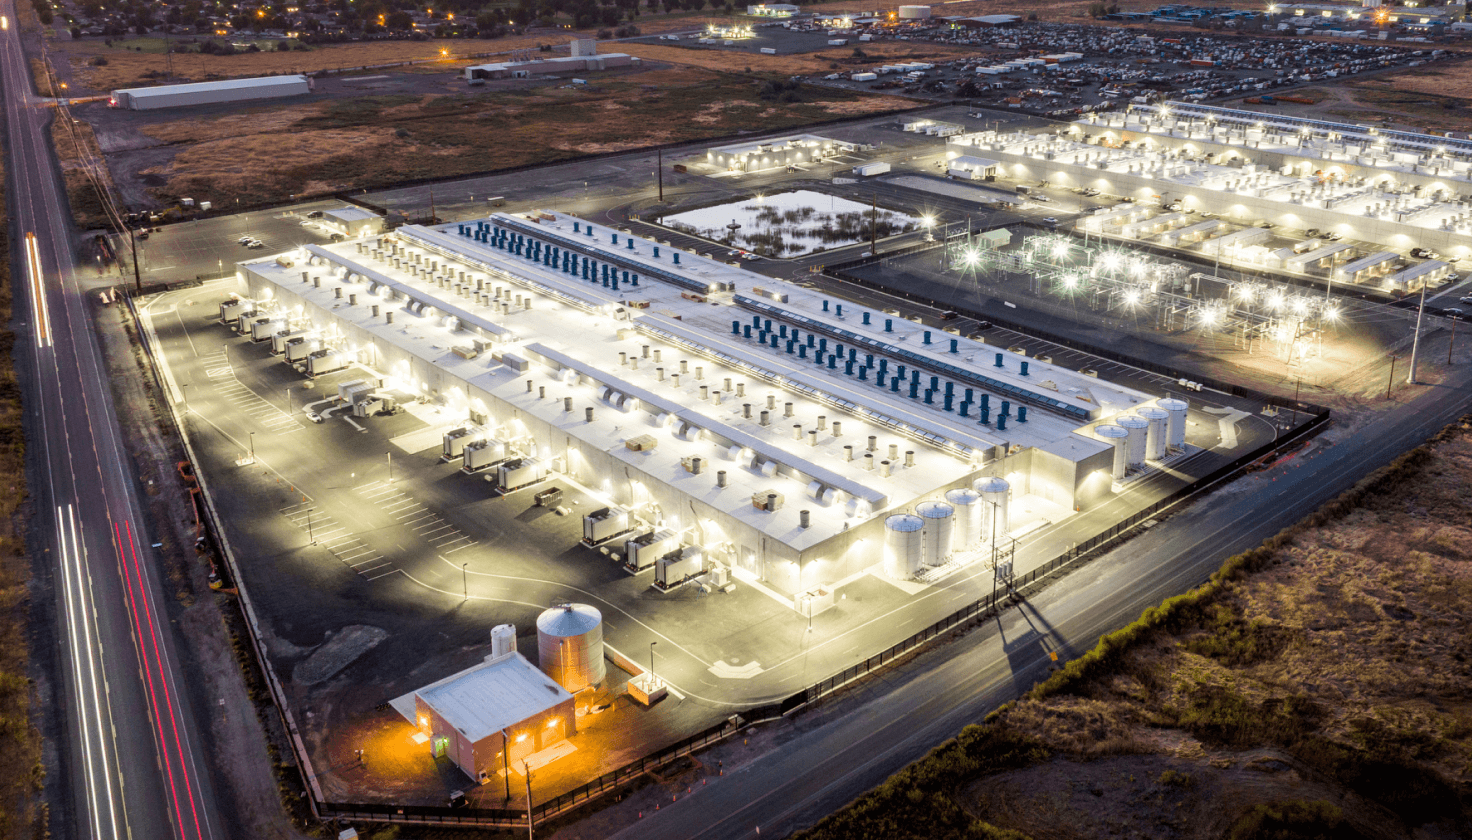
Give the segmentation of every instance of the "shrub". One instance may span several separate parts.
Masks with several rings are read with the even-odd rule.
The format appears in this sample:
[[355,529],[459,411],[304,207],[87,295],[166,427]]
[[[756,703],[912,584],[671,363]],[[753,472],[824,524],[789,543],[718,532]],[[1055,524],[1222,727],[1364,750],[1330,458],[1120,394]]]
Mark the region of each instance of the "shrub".
[[1322,838],[1326,840],[1354,840],[1363,836],[1345,824],[1342,811],[1326,801],[1287,800],[1256,806],[1238,819],[1227,832],[1227,840],[1294,840],[1298,838]]

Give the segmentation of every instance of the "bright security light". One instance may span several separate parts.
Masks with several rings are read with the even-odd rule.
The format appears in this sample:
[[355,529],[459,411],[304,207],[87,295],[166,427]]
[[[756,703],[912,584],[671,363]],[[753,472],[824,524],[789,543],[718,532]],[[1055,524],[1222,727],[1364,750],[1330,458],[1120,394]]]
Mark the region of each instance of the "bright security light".
[[962,252],[962,258],[963,264],[969,267],[975,266],[979,261],[979,254],[977,250],[973,248],[968,248]]
[[930,215],[921,216],[921,223],[923,227],[928,229],[934,226],[936,222],[935,217]]
[[1129,305],[1135,305],[1139,303],[1141,298],[1140,292],[1135,289],[1131,289],[1125,292],[1125,302]]
[[1052,256],[1056,258],[1061,258],[1067,256],[1069,249],[1068,243],[1060,240],[1052,246]]

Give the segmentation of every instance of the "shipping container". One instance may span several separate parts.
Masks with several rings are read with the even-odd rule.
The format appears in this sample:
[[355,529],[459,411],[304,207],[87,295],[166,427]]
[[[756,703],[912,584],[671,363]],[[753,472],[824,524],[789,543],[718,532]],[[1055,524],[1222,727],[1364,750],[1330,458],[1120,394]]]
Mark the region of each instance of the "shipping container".
[[887,173],[891,171],[891,166],[888,162],[877,161],[859,165],[853,168],[853,174],[864,176],[872,176]]

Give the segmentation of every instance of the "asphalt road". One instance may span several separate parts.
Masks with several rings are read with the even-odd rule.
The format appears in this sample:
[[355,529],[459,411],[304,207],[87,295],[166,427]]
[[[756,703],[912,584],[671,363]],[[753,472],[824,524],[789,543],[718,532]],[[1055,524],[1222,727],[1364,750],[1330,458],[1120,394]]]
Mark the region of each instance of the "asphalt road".
[[1378,467],[1416,445],[1472,408],[1472,375],[1458,370],[1445,384],[1427,388],[1412,401],[1365,424],[1350,442],[1325,447],[1319,454],[1240,482],[1246,491],[1215,494],[1074,573],[951,648],[950,654],[914,672],[868,703],[805,732],[783,746],[637,822],[613,837],[644,840],[742,838],[783,835],[815,823],[1032,685],[1048,672],[1050,651],[1057,650],[1065,661],[1088,650],[1098,637],[1133,621],[1141,612],[1206,580],[1225,558],[1252,547],[1306,515]]
[[[12,275],[18,301],[16,357],[25,397],[30,488],[36,509],[34,538],[55,562],[48,570],[57,600],[54,608],[60,704],[66,735],[60,753],[67,798],[66,808],[52,808],[54,836],[101,838],[212,838],[224,836],[214,817],[214,796],[187,703],[181,694],[182,672],[163,606],[164,595],[108,388],[109,379],[88,312],[87,292],[76,273],[70,217],[46,136],[53,109],[31,93],[29,72],[17,25],[0,32],[0,74],[3,90],[13,248]],[[14,3],[5,0],[0,8],[14,22]]]

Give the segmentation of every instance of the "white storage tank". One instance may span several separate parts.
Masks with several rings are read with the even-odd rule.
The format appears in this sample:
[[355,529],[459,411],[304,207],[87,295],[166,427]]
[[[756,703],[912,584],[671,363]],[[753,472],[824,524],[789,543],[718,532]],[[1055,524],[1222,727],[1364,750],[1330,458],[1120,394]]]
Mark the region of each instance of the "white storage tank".
[[1188,404],[1185,400],[1171,398],[1158,401],[1158,406],[1170,414],[1167,423],[1167,444],[1171,449],[1182,450],[1186,447],[1184,442]]
[[492,652],[492,657],[498,657],[516,652],[517,647],[515,626],[510,624],[502,624],[494,627],[491,632]]
[[998,541],[1010,531],[1008,512],[1008,504],[1010,492],[1010,484],[1004,479],[997,476],[976,481],[975,489],[980,493],[983,517],[981,539],[991,543],[995,537]]
[[564,604],[544,611],[537,620],[539,659],[541,669],[568,691],[574,693],[601,683],[605,680],[605,669],[601,613],[592,606],[580,604]]
[[916,513],[924,520],[923,533],[923,549],[922,558],[924,565],[933,567],[943,565],[950,556],[952,549],[952,527],[954,516],[954,507],[946,502],[930,501],[916,505]]
[[980,494],[974,490],[961,488],[948,491],[945,495],[945,500],[954,507],[955,511],[952,535],[952,550],[961,550],[972,546],[982,541],[982,504]]
[[1149,425],[1147,430],[1146,443],[1146,455],[1148,459],[1159,460],[1165,457],[1167,449],[1167,427],[1169,416],[1169,412],[1161,408],[1155,407],[1143,407],[1136,412],[1138,416],[1146,420]]
[[1119,418],[1115,424],[1127,430],[1126,445],[1128,466],[1135,467],[1144,463],[1146,449],[1146,439],[1149,425],[1149,421],[1141,417],[1133,415],[1128,415]]
[[923,6],[919,5],[903,5],[898,7],[898,16],[900,20],[917,20],[930,19],[932,12],[932,8],[927,5]]
[[894,514],[885,519],[885,539],[882,570],[887,577],[897,580],[906,580],[915,576],[921,569],[924,520],[913,514]]
[[1098,439],[1110,443],[1114,448],[1112,470],[1112,479],[1121,480],[1125,477],[1128,466],[1127,438],[1129,433],[1126,429],[1116,425],[1107,424],[1096,427],[1095,435]]

